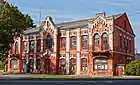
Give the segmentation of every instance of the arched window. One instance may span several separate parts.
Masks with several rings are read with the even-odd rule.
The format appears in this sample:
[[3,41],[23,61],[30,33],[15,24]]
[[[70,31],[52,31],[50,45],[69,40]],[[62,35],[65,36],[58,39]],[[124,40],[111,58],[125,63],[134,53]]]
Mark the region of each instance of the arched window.
[[70,60],[70,74],[75,74],[76,70],[76,60],[77,59],[73,58],[71,59]]
[[17,69],[18,67],[17,66],[18,62],[17,59],[11,59],[11,69]]
[[94,59],[94,69],[97,70],[107,70],[108,68],[108,59],[104,58],[98,58]]
[[98,46],[100,42],[100,38],[99,34],[95,34],[94,39],[94,46]]
[[103,45],[106,45],[108,42],[108,36],[105,32],[102,36]]
[[66,72],[66,59],[62,58],[61,60],[60,58],[60,68],[61,74],[65,74]]
[[87,71],[87,59],[86,58],[82,58],[81,61],[81,70],[83,71]]
[[52,48],[52,38],[50,34],[48,34],[46,38],[46,49],[48,49]]

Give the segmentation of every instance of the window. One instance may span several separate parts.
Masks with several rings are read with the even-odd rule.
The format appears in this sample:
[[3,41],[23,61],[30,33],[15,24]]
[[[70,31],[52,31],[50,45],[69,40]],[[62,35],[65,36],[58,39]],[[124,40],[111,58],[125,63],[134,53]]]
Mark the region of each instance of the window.
[[41,69],[41,60],[39,59],[37,59],[37,65],[36,63],[37,67],[36,65],[37,69]]
[[50,34],[48,34],[46,38],[46,49],[48,49],[52,48],[52,38]]
[[34,60],[32,59],[30,59],[29,62],[30,67],[33,68],[34,64]]
[[18,61],[17,63],[17,59],[11,59],[11,69],[15,69],[18,68],[17,65]]
[[41,49],[41,39],[37,40],[37,51],[40,51]]
[[27,42],[25,41],[23,42],[24,46],[24,52],[27,52]]
[[18,47],[19,46],[17,41],[15,44],[16,53],[18,53],[19,52]]
[[103,40],[102,38],[103,42],[103,45],[106,45],[108,42],[108,36],[105,32],[103,35]]
[[35,45],[35,41],[34,40],[30,40],[30,51],[34,51]]
[[66,70],[66,59],[63,59],[63,57],[60,61],[60,68],[61,74],[65,74]]
[[97,34],[95,34],[94,41],[94,45],[97,46],[99,45],[100,40],[100,36]]
[[61,39],[61,48],[65,48],[66,46],[66,39],[67,38],[63,37]]
[[108,68],[108,60],[105,58],[98,58],[94,60],[94,69],[97,70],[107,70]]
[[120,36],[120,47],[122,50],[122,36]]
[[76,37],[74,36],[72,37],[71,38],[71,48],[76,48]]
[[82,38],[82,48],[86,48],[87,46],[87,38],[88,40],[87,35],[83,35]]
[[87,60],[88,59],[85,58],[81,59],[81,66],[82,68],[81,67],[82,71],[87,71]]
[[129,51],[131,54],[131,40],[129,40]]
[[77,59],[73,58],[71,59],[70,60],[70,74],[75,74],[76,70],[76,60]]

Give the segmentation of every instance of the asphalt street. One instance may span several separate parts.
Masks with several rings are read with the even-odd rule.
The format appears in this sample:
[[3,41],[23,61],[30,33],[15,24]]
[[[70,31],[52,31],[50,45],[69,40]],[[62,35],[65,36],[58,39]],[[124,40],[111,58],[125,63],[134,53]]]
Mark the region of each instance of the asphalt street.
[[0,85],[118,85],[122,84],[123,85],[123,84],[128,85],[140,85],[140,80],[97,80],[93,81],[95,80],[91,81],[52,81],[38,80],[0,80]]

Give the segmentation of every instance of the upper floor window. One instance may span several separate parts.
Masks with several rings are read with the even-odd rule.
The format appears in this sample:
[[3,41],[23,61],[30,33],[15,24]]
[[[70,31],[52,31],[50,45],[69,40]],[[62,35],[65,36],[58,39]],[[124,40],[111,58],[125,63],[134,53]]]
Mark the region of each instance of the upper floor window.
[[71,37],[71,48],[76,48],[76,36],[72,36],[74,37]]
[[27,42],[25,41],[23,42],[24,48],[24,52],[28,51],[27,50]]
[[48,34],[46,38],[46,49],[48,49],[52,48],[52,38],[50,34]]
[[99,34],[95,34],[94,41],[94,45],[97,46],[98,46],[100,42],[100,38]]
[[30,44],[30,51],[34,51],[35,45],[35,41],[33,40],[31,40],[29,46]]
[[17,41],[15,44],[16,53],[18,53],[19,52],[18,47],[19,46]]
[[88,47],[87,46],[87,38],[88,40],[87,35],[83,35],[82,38],[82,48]]
[[40,51],[41,49],[41,39],[38,39],[37,42],[37,51]]
[[120,47],[122,50],[122,36],[120,36]]
[[66,39],[67,38],[63,37],[61,39],[61,48],[65,48],[66,46]]
[[108,36],[105,32],[102,37],[103,39],[102,38],[103,42],[103,45],[106,45],[108,42]]

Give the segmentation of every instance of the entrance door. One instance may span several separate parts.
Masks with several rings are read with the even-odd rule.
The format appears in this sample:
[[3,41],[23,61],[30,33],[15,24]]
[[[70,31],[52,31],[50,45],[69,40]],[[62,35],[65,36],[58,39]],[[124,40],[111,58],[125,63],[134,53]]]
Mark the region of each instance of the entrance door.
[[45,65],[46,73],[50,73],[51,71],[51,66],[50,68],[51,60],[50,59],[46,59],[45,61]]
[[122,76],[124,72],[124,66],[122,65],[118,65],[117,68],[117,74],[118,76]]

